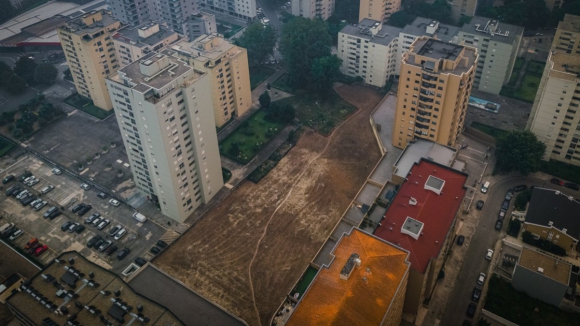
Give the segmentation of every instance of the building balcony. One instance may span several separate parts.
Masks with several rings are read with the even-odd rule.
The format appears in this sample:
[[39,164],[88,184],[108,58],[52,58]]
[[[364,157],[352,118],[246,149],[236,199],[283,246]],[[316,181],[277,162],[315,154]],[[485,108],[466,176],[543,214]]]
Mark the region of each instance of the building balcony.
[[423,102],[432,103],[434,102],[434,99],[423,96],[420,96],[419,99],[419,101]]

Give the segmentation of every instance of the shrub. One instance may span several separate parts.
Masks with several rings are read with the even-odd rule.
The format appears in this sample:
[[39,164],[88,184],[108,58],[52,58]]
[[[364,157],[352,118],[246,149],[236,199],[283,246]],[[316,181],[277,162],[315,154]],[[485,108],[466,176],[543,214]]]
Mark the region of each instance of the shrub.
[[525,210],[527,204],[530,200],[532,195],[532,189],[527,189],[516,196],[515,204],[515,209],[519,211],[521,211]]
[[517,237],[519,233],[521,226],[521,222],[518,220],[510,220],[508,227],[507,234],[514,237]]

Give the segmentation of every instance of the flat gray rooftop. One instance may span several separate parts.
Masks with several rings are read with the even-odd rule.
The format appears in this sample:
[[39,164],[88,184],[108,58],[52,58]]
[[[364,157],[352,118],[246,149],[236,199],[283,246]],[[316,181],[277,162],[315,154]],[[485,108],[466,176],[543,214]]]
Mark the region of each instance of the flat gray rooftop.
[[323,246],[318,255],[317,255],[313,261],[314,264],[320,267],[323,265],[329,265],[332,260],[333,256],[332,258],[331,253],[332,251],[336,245],[336,241],[332,240],[333,239],[328,239]]
[[[87,33],[91,33],[94,32],[99,31],[110,25],[115,23],[116,21],[108,12],[104,10],[100,10],[102,16],[102,20],[98,22],[94,23],[90,25],[85,25],[83,22],[83,15],[75,18],[69,21],[64,24],[70,28],[72,28],[76,31],[73,33],[80,35]],[[94,12],[87,12],[88,16]]]
[[419,55],[434,59],[445,59],[455,61],[453,60],[457,59],[464,47],[460,45],[449,43],[434,39],[428,39],[425,41],[417,41],[415,44],[415,49],[414,53],[416,53]]
[[[128,44],[131,42],[136,42],[133,46],[139,47],[152,46],[156,45],[171,35],[176,33],[170,29],[156,22],[149,22],[133,27],[134,26],[129,26],[125,28],[121,29],[113,35],[113,38],[120,41]],[[159,24],[159,32],[156,33],[146,38],[139,37],[139,28],[146,27],[153,24]]]
[[523,34],[524,28],[520,26],[511,25],[498,21],[498,25],[495,33],[492,34],[484,28],[494,19],[484,17],[474,16],[469,23],[464,24],[461,28],[461,32],[476,35],[482,36],[491,40],[495,42],[500,42],[509,44],[513,44],[516,40],[517,36],[521,36]]
[[428,34],[426,31],[426,27],[434,21],[428,18],[421,17],[417,17],[412,23],[405,26],[401,31],[401,33],[406,34],[417,36],[434,36],[444,42],[448,42],[458,35],[460,28],[456,26],[439,23],[438,27],[439,26],[434,34]]
[[365,18],[360,23],[356,24],[350,24],[345,26],[341,31],[341,33],[357,37],[368,40],[371,43],[379,44],[383,45],[387,45],[392,42],[394,38],[398,37],[399,33],[401,29],[396,27],[387,25],[383,25],[381,30],[376,36],[372,36],[369,28],[373,26],[377,21],[371,19]]
[[333,232],[331,236],[332,237],[336,239],[340,239],[344,233],[350,233],[351,229],[352,231],[353,226],[343,221],[341,221],[337,226]]
[[379,194],[381,190],[381,188],[375,185],[368,182],[366,182],[359,194],[355,200],[357,202],[361,204],[365,204],[369,206],[371,206],[374,202],[376,198]]
[[418,163],[421,158],[425,158],[445,166],[452,166],[456,151],[456,150],[452,148],[438,144],[429,140],[418,139],[413,143],[409,144],[401,154],[395,165],[397,169],[394,174],[403,178],[407,176],[414,163]]

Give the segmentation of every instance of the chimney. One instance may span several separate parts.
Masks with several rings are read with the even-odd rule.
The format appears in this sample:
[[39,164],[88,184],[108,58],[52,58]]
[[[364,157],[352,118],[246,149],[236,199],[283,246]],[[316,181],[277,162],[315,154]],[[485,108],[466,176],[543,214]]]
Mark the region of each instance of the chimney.
[[340,278],[347,281],[354,270],[356,266],[360,266],[361,262],[359,254],[355,253],[352,253],[340,272]]

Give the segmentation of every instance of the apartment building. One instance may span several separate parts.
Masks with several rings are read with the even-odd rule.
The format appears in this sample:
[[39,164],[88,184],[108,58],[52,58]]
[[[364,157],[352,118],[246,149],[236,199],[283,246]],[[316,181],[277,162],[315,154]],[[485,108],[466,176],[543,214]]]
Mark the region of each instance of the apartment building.
[[201,12],[194,15],[189,16],[184,22],[184,26],[183,28],[187,37],[188,41],[192,41],[202,35],[215,33],[217,32],[217,28],[215,15],[209,13]]
[[366,18],[383,22],[386,22],[391,15],[397,11],[401,10],[401,0],[373,0],[360,0],[359,21],[361,21]]
[[463,128],[467,106],[470,94],[478,55],[476,49],[460,45],[449,43],[423,36],[416,39],[407,52],[403,54],[399,81],[395,122],[393,130],[392,142],[395,147],[403,149],[412,140],[418,138],[428,139],[443,145],[454,147]]
[[379,21],[365,18],[359,24],[353,25],[347,25],[339,32],[338,41],[338,57],[342,60],[342,64],[340,68],[341,72],[349,76],[362,77],[367,84],[379,87],[383,87],[390,76],[396,74],[397,49],[398,45],[397,38],[401,29],[394,26],[384,25]]
[[473,47],[478,49],[479,56],[473,86],[478,90],[494,94],[499,94],[502,86],[509,82],[512,72],[519,50],[524,31],[523,27],[511,25],[487,18],[475,16],[470,22],[463,25],[458,35],[459,42],[465,45]]
[[114,18],[124,24],[135,26],[142,24],[151,20],[150,13],[150,1],[132,0],[107,0],[108,7]]
[[462,17],[466,16],[471,17],[475,16],[478,4],[478,0],[451,0],[447,2],[449,2],[452,8],[452,17],[455,22],[459,22]]
[[[565,0],[544,0],[547,8],[551,11],[554,9],[561,8]],[[504,0],[493,0],[493,6],[503,6],[504,4]],[[523,1],[525,0],[521,0],[519,1]]]
[[213,103],[215,126],[220,127],[227,123],[230,119],[243,115],[252,105],[248,58],[246,49],[237,46],[223,38],[217,33],[209,35],[203,35],[191,42],[183,41],[171,47],[181,59],[187,62],[190,66],[207,74],[211,84],[211,95],[213,99]]
[[552,159],[580,166],[580,20],[580,16],[566,15],[563,21],[559,23],[552,46],[552,50],[549,55],[526,128],[536,134],[539,140],[546,144],[546,151],[543,159],[548,161]]
[[118,70],[119,64],[112,39],[112,35],[121,27],[121,23],[113,18],[109,12],[102,10],[100,11],[92,11],[69,21],[57,27],[57,32],[78,93],[83,96],[91,99],[97,107],[108,111],[113,108],[109,94],[104,80],[108,75],[113,74]]
[[121,67],[125,66],[141,58],[146,54],[160,49],[172,43],[176,42],[179,38],[178,34],[161,23],[157,22],[149,22],[134,27],[128,26],[119,30],[111,36],[114,43],[118,59],[121,63]]
[[213,113],[213,105],[211,93],[211,78],[208,74],[189,65],[178,58],[176,52],[171,50],[164,50],[160,52],[152,52],[118,71],[117,75],[110,76],[106,81],[113,101],[123,140],[138,190],[159,205],[162,213],[178,222],[184,222],[198,206],[209,201],[223,186],[220,157]]
[[256,0],[226,0],[228,1],[220,0],[198,0],[199,7],[205,11],[209,10],[217,13],[247,20],[249,21],[254,20],[257,14],[257,7]]
[[320,18],[326,21],[334,12],[335,4],[335,0],[291,0],[291,11],[292,15],[297,16],[301,16],[307,18]]
[[438,22],[428,18],[417,17],[412,23],[405,26],[399,34],[398,41],[398,49],[396,59],[396,66],[395,68],[397,76],[400,71],[402,58],[402,54],[409,51],[411,45],[419,36],[426,36],[440,40],[444,42],[457,43],[457,35],[459,32],[459,27]]
[[160,15],[160,20],[167,23],[168,27],[181,34],[185,34],[184,27],[184,23],[189,16],[196,14],[199,12],[197,0],[157,0],[158,5],[157,5]]

